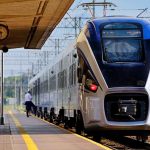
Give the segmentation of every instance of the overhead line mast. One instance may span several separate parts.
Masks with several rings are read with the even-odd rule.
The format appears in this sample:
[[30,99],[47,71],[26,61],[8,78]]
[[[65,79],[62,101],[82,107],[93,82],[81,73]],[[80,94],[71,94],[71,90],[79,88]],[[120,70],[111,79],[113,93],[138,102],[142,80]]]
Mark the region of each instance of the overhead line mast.
[[[105,18],[106,14],[106,9],[109,5],[110,8],[112,6],[117,7],[114,3],[108,2],[105,0],[103,1],[105,2],[95,2],[95,0],[92,1],[94,2],[88,3],[83,3],[78,6],[79,7],[80,6],[87,7],[89,10],[92,16],[92,18],[95,18],[95,6],[103,6],[103,15]],[[90,7],[91,5],[93,8],[93,12]]]
[[[103,10],[103,15],[105,18],[106,14],[106,6],[105,4]],[[106,0],[104,0],[104,4],[106,3]]]
[[[93,18],[95,18],[95,6],[93,5]],[[93,0],[93,4],[95,3],[95,0]]]

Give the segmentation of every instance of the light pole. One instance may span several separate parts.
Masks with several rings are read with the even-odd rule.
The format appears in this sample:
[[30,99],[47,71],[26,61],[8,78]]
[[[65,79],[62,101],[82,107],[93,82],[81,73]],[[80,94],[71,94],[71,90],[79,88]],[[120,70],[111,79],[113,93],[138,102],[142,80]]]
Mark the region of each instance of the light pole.
[[[1,50],[1,112],[0,121],[0,125],[4,125],[4,121],[3,108],[4,101],[3,92],[3,52],[8,52],[8,46],[7,48],[4,44],[1,48],[2,52]],[[4,41],[2,40],[7,39],[9,32],[8,26],[3,24],[0,24],[0,41]]]
[[4,121],[3,110],[3,102],[4,104],[3,97],[3,51],[1,51],[1,112],[0,121],[0,125],[4,125]]

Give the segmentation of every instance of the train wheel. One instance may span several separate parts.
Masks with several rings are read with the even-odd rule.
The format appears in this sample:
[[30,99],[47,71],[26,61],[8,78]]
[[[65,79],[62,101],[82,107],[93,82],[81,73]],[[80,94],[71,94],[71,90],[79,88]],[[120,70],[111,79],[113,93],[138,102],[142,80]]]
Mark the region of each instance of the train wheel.
[[61,124],[60,123],[60,119],[59,114],[56,118],[55,123],[57,125]]
[[69,119],[71,120],[68,120],[68,128],[72,128],[75,124],[76,123],[72,121],[74,120]]
[[81,135],[81,134],[84,129],[84,125],[82,115],[80,111],[77,115],[75,129],[76,129],[76,133]]
[[136,136],[136,140],[139,141],[140,141],[141,137],[140,139],[140,136]]
[[82,130],[79,124],[77,122],[76,127],[76,133],[80,135],[81,135],[82,131]]
[[93,140],[97,142],[100,142],[101,138],[102,137],[98,134],[99,135],[96,134],[94,135],[93,136]]
[[43,115],[44,117],[43,112],[40,113],[41,119],[43,119]]
[[54,120],[56,117],[55,118],[56,114],[55,115],[54,111],[55,110],[53,106],[50,110],[49,120],[52,124],[54,121]]
[[70,128],[68,127],[68,123],[65,122],[64,127],[66,129]]
[[40,117],[40,113],[38,112],[37,111],[37,116]]
[[144,136],[136,136],[136,138],[139,142],[140,141],[144,143],[148,140],[148,136],[146,136],[142,135]]
[[141,138],[143,143],[144,143],[148,140],[148,136],[142,136]]
[[64,117],[64,128],[67,129],[69,128],[68,123],[68,118],[66,117]]
[[49,122],[54,123],[56,122],[56,117],[55,116],[50,114],[49,117]]
[[50,114],[49,120],[52,124],[54,121],[53,122],[53,118]]
[[77,116],[76,127],[75,125],[76,133],[81,135],[82,130],[81,127],[81,122],[79,118]]

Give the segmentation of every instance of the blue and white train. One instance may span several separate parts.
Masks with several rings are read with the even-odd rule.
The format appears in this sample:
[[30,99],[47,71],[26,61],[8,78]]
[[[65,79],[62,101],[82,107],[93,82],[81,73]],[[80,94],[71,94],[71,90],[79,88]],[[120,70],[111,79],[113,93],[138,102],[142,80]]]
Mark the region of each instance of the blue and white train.
[[51,65],[47,67],[39,73],[30,81],[29,86],[33,93],[34,101],[37,106],[37,114],[41,116],[56,122],[59,124],[61,122],[65,124],[65,127],[75,127],[77,132],[80,133],[83,131],[97,135],[113,132],[129,135],[148,136],[150,132],[150,77],[149,73],[150,69],[150,22],[143,19],[128,17],[107,17],[93,20],[87,22],[84,28],[79,35],[76,43],[65,50],[57,57]]

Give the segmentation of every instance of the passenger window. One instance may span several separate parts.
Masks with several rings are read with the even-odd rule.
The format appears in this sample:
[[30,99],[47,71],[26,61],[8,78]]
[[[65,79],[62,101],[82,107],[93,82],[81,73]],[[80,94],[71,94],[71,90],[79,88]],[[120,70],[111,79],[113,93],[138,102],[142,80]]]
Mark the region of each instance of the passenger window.
[[73,80],[72,69],[72,64],[69,68],[69,85],[71,86],[73,84]]

